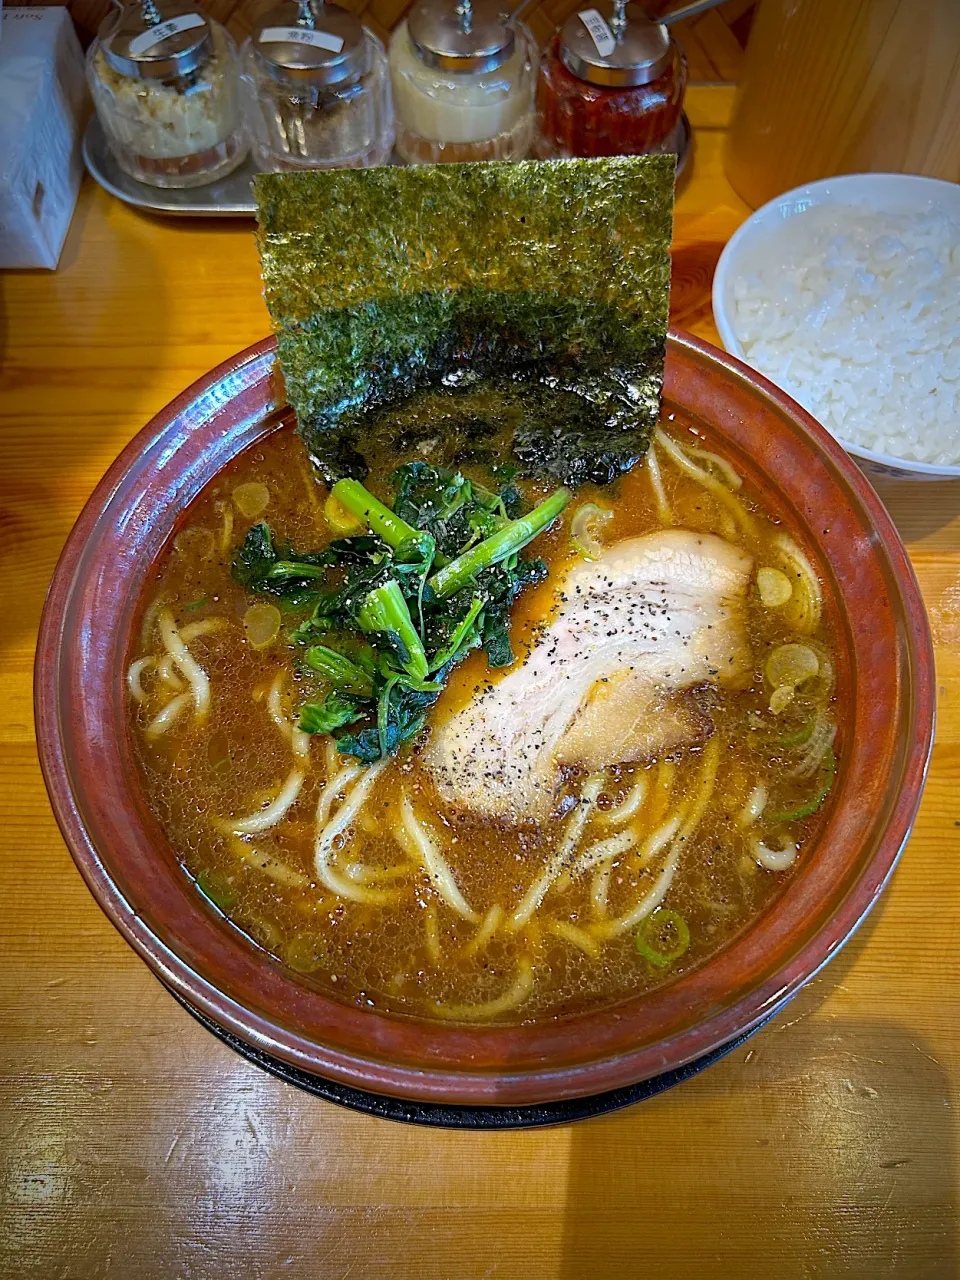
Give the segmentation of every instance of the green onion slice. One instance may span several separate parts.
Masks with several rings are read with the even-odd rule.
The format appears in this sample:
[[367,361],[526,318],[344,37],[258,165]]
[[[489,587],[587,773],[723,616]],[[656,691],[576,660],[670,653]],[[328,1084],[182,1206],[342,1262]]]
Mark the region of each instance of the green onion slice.
[[808,800],[791,810],[764,815],[764,824],[779,824],[795,822],[812,815],[822,807],[832,787],[836,774],[836,758],[832,749],[825,754],[820,771],[820,784],[817,790]]
[[[689,927],[684,917],[679,913],[669,908],[659,907],[641,925],[636,935],[636,951],[652,964],[659,968],[665,968],[684,955],[689,946],[691,938]],[[668,949],[653,947],[652,940],[659,943],[668,942]],[[671,934],[676,938],[675,944],[669,948],[669,938]]]
[[779,743],[784,746],[792,747],[805,745],[810,741],[817,724],[816,718],[795,732],[784,735],[779,738]]
[[598,530],[612,519],[613,511],[591,502],[583,505],[574,513],[571,525],[571,537],[573,545],[588,560],[598,560],[604,547],[598,536]]
[[239,896],[236,890],[226,876],[216,871],[203,871],[196,878],[196,883],[201,892],[213,903],[224,912],[229,911],[236,906],[239,900]]

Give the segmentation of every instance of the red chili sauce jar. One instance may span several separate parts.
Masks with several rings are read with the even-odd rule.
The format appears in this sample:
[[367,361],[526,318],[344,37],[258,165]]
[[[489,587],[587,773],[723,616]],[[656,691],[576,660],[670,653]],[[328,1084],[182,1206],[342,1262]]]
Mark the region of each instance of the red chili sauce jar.
[[643,18],[626,20],[624,3],[618,2],[610,24],[595,8],[574,13],[552,39],[541,61],[537,88],[538,154],[543,158],[627,155],[676,150],[687,74],[686,58],[664,25]]

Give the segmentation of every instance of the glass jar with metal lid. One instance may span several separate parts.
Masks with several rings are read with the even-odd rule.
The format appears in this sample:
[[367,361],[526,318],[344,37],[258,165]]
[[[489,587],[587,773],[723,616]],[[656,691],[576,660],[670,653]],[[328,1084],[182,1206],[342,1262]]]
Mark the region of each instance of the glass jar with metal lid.
[[204,185],[232,171],[245,157],[249,146],[241,118],[235,44],[225,29],[187,0],[139,0],[107,15],[87,55],[87,73],[95,108],[107,138],[120,166],[135,179],[154,186],[183,188]]
[[685,56],[663,23],[653,22],[641,15],[627,19],[626,0],[617,0],[610,22],[596,8],[574,12],[550,42],[541,64],[537,89],[537,153],[542,157],[592,157],[677,150],[684,90],[687,76]]
[[397,150],[408,163],[522,159],[530,149],[533,133],[533,96],[537,55],[530,35],[498,0],[417,0],[405,21],[396,28],[390,43],[390,67],[396,115]]
[[322,0],[283,0],[260,18],[241,51],[243,81],[257,162],[267,170],[372,166],[387,162],[393,145],[393,122],[386,54],[381,42],[349,11]]

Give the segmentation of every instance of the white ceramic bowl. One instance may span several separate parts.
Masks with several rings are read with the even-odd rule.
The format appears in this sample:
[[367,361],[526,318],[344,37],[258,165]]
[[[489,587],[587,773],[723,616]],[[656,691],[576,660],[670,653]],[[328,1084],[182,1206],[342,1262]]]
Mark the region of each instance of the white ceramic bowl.
[[[861,204],[885,213],[942,211],[960,221],[960,186],[950,182],[904,174],[855,174],[833,177],[799,187],[776,198],[760,208],[733,235],[719,258],[713,281],[712,303],[715,322],[725,348],[736,357],[747,360],[734,331],[732,321],[735,311],[733,287],[736,278],[747,271],[760,243],[766,245],[784,220],[820,204]],[[943,466],[904,459],[872,451],[840,439],[841,443],[868,475],[915,480],[960,479],[960,465]]]

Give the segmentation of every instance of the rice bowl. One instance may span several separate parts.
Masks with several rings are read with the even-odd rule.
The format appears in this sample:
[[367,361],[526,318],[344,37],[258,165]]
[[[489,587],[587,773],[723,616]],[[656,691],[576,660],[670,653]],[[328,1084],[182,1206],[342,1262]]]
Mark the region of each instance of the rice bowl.
[[960,273],[960,191],[952,184],[913,176],[876,174],[831,178],[787,193],[757,211],[735,234],[719,259],[713,287],[713,312],[724,345],[795,397],[874,475],[918,479],[960,478],[960,308],[956,283]]

